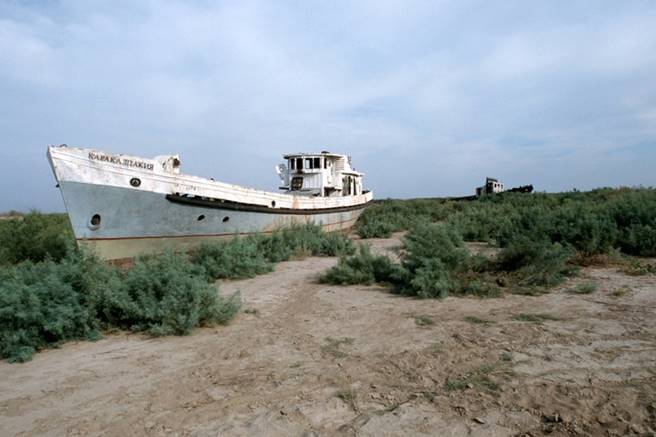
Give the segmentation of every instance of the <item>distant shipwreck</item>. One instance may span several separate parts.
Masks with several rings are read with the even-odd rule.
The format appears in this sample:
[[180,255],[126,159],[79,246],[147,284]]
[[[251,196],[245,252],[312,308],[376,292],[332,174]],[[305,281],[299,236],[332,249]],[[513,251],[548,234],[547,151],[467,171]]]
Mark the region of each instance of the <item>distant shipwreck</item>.
[[484,195],[489,195],[504,192],[510,192],[529,193],[533,192],[534,188],[532,184],[511,188],[513,189],[505,190],[503,183],[496,178],[486,177],[485,185],[476,188],[476,197],[480,197]]

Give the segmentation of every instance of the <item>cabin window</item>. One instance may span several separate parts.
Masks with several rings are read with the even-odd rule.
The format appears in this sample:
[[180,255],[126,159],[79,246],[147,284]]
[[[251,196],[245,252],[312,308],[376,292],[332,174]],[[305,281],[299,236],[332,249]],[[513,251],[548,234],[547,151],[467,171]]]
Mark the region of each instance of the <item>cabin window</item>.
[[303,178],[301,177],[294,177],[293,179],[292,177],[291,189],[294,190],[298,190],[302,188],[303,182]]
[[296,161],[296,169],[298,170],[302,170],[303,168],[303,159],[301,158],[297,158]]
[[289,161],[290,165],[290,169],[293,170],[295,169],[295,161],[294,159],[290,159]]
[[314,160],[314,166],[313,168],[317,169],[321,169],[321,158],[317,157],[315,157]]
[[324,158],[323,161],[323,168],[326,169],[327,169],[328,160]]
[[312,158],[306,158],[305,161],[305,168],[307,169],[311,169],[313,168],[312,163]]

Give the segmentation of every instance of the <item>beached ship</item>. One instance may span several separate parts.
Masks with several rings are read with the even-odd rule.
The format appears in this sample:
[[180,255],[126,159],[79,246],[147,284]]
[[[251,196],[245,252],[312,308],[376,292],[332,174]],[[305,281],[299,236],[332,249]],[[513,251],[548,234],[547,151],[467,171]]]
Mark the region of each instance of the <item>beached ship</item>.
[[48,157],[61,192],[78,243],[89,247],[102,258],[110,260],[132,258],[140,254],[161,253],[167,249],[190,250],[204,242],[241,235],[271,232],[298,224],[315,223],[327,231],[346,231],[352,227],[363,210],[372,199],[373,193],[363,189],[363,173],[353,170],[349,156],[327,152],[284,155],[285,163],[275,167],[280,179],[279,192],[270,192],[221,182],[206,178],[182,174],[180,170],[181,163],[178,155],[160,156],[150,159],[62,145],[48,147]]

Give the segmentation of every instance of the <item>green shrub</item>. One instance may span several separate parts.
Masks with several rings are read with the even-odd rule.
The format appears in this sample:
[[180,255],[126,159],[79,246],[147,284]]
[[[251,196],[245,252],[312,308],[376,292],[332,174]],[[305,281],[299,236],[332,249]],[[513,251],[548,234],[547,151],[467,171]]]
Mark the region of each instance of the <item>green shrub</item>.
[[214,279],[232,278],[237,279],[250,278],[273,270],[273,264],[266,258],[267,254],[262,249],[260,241],[255,237],[237,238],[231,240],[211,243],[206,243],[202,245],[191,254],[192,263],[202,266],[209,278]]
[[503,245],[522,235],[527,236],[532,239],[545,239],[572,247],[585,255],[604,254],[617,247],[627,254],[647,256],[656,255],[656,190],[652,189],[602,189],[584,193],[562,193],[538,197],[532,206],[513,205],[514,210],[511,222],[502,229],[499,242]]
[[443,298],[448,296],[450,292],[454,290],[455,286],[444,263],[439,258],[427,258],[420,261],[420,265],[414,269],[413,275],[408,284],[404,284],[400,289],[403,294],[416,296],[422,298]]
[[624,252],[631,255],[648,256],[656,256],[656,189],[642,189],[636,190],[622,189],[609,192],[609,197],[607,201],[609,214],[616,224],[619,231],[617,246]]
[[388,282],[392,284],[396,293],[424,298],[442,298],[453,292],[459,291],[459,282],[454,279],[457,273],[467,268],[469,255],[459,234],[451,226],[420,222],[404,237],[404,247],[401,265],[392,263],[388,257],[372,255],[367,245],[361,245],[354,256],[340,258],[339,263],[321,276],[320,281],[335,284],[370,284],[374,282]]
[[121,277],[114,287],[102,287],[96,298],[98,314],[106,326],[114,326],[134,331],[145,331],[154,335],[187,335],[194,327],[225,322],[239,310],[239,298],[237,294],[227,298],[219,297],[215,286],[207,282],[203,268],[188,261],[184,254],[167,253],[160,256],[137,259],[132,268],[125,272],[119,273]]
[[419,222],[445,220],[457,230],[466,241],[496,241],[503,247],[522,235],[534,240],[546,240],[566,246],[570,246],[585,255],[602,254],[619,247],[626,254],[645,256],[656,256],[656,189],[609,189],[605,188],[586,192],[575,191],[555,194],[535,193],[529,195],[517,193],[504,193],[471,201],[446,201],[442,199],[393,200],[381,201],[364,212],[357,226],[358,233],[364,238],[389,235],[391,231],[411,229]]
[[363,212],[356,226],[356,232],[363,238],[388,238],[393,232],[412,229],[418,221],[437,221],[446,219],[456,204],[438,199],[413,199],[411,200],[387,200],[377,201]]
[[355,247],[352,240],[345,235],[337,232],[330,233],[324,233],[321,245],[319,251],[312,255],[332,256],[347,255],[355,253]]
[[547,215],[544,220],[549,220],[549,234],[551,241],[571,246],[586,255],[604,253],[612,249],[618,233],[616,225],[604,207],[584,202],[571,203],[571,202]]
[[14,264],[27,260],[38,262],[48,259],[56,261],[63,259],[74,247],[74,240],[67,216],[63,214],[42,214],[35,211],[17,218],[0,220],[0,264]]
[[292,254],[297,256],[312,255],[318,256],[321,255],[335,255],[340,254],[340,249],[348,252],[353,250],[352,243],[343,235],[336,233],[324,233],[319,225],[305,224],[280,231],[286,244],[290,247]]
[[356,231],[359,236],[364,239],[371,238],[389,238],[393,232],[398,229],[393,224],[378,218],[365,222],[359,222],[356,228]]
[[[144,332],[154,335],[187,334],[196,326],[226,322],[239,309],[239,296],[221,297],[207,279],[226,278],[244,278],[271,271],[274,263],[296,256],[313,255],[337,255],[353,253],[354,247],[350,239],[338,233],[326,234],[318,226],[306,225],[280,231],[270,236],[255,236],[200,246],[189,259],[181,254],[167,253],[160,256],[137,259],[132,267],[125,271],[107,265],[74,249],[69,227],[65,226],[65,216],[31,213],[21,219],[0,221],[0,242],[4,243],[0,253],[0,264],[21,263],[0,269],[0,355],[16,362],[29,359],[35,351],[70,339],[97,338],[99,330],[115,328]],[[383,268],[377,260],[375,269]]]
[[39,263],[25,262],[17,266],[4,270],[0,284],[0,355],[10,361],[27,361],[36,350],[72,339],[97,338],[99,325],[94,316],[94,309],[89,299],[89,286],[94,284],[93,279],[84,279],[86,262],[81,256],[71,256],[58,263],[47,261]]
[[[282,237],[281,243],[286,245],[289,249],[291,256],[298,257],[303,257],[313,255],[320,255],[324,244],[325,235],[319,226],[307,224],[285,229],[278,231]],[[269,237],[263,236],[264,240]]]
[[467,265],[469,254],[460,235],[453,226],[428,223],[420,223],[408,232],[404,240],[404,253],[402,264],[409,272],[414,273],[420,268],[424,270],[430,269],[429,264],[439,269],[438,265],[433,263],[427,263],[427,259],[436,259],[440,261],[444,269],[451,271],[462,269]]
[[494,270],[495,265],[495,261],[486,256],[479,254],[474,254],[469,257],[468,263],[469,261],[468,269],[473,272],[477,273],[481,273],[489,271]]
[[396,291],[402,294],[416,296],[422,298],[442,298],[458,289],[458,285],[454,278],[455,274],[466,269],[469,254],[463,243],[462,239],[453,226],[420,222],[412,229],[408,233],[404,239],[404,250],[401,263],[403,271],[397,274],[398,280],[396,286]]
[[449,216],[447,221],[461,234],[464,240],[469,241],[483,241],[496,240],[503,229],[509,226],[511,213],[508,208],[501,208],[495,204],[482,202],[479,204],[471,203],[470,207]]
[[138,259],[132,269],[125,271],[112,267],[74,250],[59,263],[48,260],[38,263],[27,261],[0,271],[0,356],[11,361],[24,361],[29,359],[35,351],[74,339],[97,339],[101,329],[118,328],[135,331],[144,331],[152,335],[185,334],[196,326],[227,322],[239,309],[239,295],[224,298],[218,295],[215,287],[207,282],[205,273],[201,267],[191,264],[184,255],[170,253],[157,257]]
[[513,241],[500,252],[497,259],[499,268],[504,271],[516,273],[520,279],[519,286],[541,286],[550,287],[558,284],[575,271],[574,267],[567,262],[575,255],[572,250],[564,247],[557,243],[552,243],[544,241],[533,241],[523,236]]
[[256,237],[258,248],[264,258],[265,258],[272,263],[276,263],[289,260],[294,254],[295,249],[290,245],[288,240],[283,232],[277,231],[268,236],[260,236]]
[[[257,236],[204,245],[193,253],[190,261],[185,255],[172,253],[137,259],[131,269],[123,270],[109,266],[74,249],[62,235],[60,219],[31,213],[21,222],[17,220],[1,228],[4,241],[11,243],[3,253],[7,262],[27,261],[0,269],[0,355],[16,362],[28,359],[35,351],[70,339],[97,338],[99,330],[117,328],[156,335],[187,334],[195,327],[228,321],[239,309],[239,296],[221,297],[207,279],[226,278],[244,278],[271,271],[274,263],[301,255],[332,255],[353,253],[354,246],[348,238],[340,234],[324,234],[318,226],[307,225],[277,232],[270,236]],[[375,260],[375,272],[385,267]],[[29,251],[29,243],[37,246]]]
[[515,271],[530,265],[540,260],[546,249],[550,244],[544,241],[534,241],[527,237],[519,237],[501,250],[497,257],[497,262],[500,269],[506,271]]
[[193,263],[203,266],[209,277],[213,279],[229,278],[234,279],[250,278],[273,270],[273,264],[288,260],[293,257],[302,257],[310,255],[319,256],[334,256],[353,253],[355,249],[351,239],[339,233],[326,233],[318,226],[309,224],[277,231],[269,235],[258,235],[218,242],[204,244],[193,252],[191,258]]
[[623,229],[621,237],[618,243],[624,253],[642,256],[656,256],[656,225],[632,224]]
[[[500,285],[518,294],[537,295],[562,282],[565,277],[577,272],[572,262],[575,255],[580,259],[616,253],[617,249],[629,255],[656,256],[656,189],[603,189],[585,192],[575,191],[555,194],[537,193],[530,194],[508,193],[482,197],[472,201],[450,201],[441,199],[385,200],[366,210],[358,224],[358,231],[362,237],[387,236],[393,231],[409,229],[402,252],[401,267],[395,269],[392,282],[395,292],[424,297],[442,297],[450,293],[480,296],[498,296],[501,292]],[[481,256],[470,257],[462,244],[463,240],[492,241],[503,248],[495,261]],[[446,219],[446,225],[430,223]]]
[[399,267],[393,264],[388,257],[373,255],[367,245],[361,244],[354,255],[350,256],[341,256],[337,265],[333,267],[320,276],[319,281],[323,283],[338,284],[344,285],[351,284],[370,284],[376,282],[388,282],[393,281]]
[[355,248],[352,241],[346,236],[337,232],[327,233],[323,231],[320,226],[311,224],[305,224],[277,231],[269,236],[258,236],[259,246],[265,257],[273,263],[287,260],[293,257],[302,257],[310,255],[317,256],[336,256],[344,254],[350,254],[354,252]]

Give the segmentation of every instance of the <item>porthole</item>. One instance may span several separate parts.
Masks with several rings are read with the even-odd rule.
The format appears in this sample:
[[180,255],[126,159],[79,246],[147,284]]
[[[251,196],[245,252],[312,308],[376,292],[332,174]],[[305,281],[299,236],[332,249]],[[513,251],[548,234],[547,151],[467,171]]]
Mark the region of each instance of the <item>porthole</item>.
[[139,187],[141,183],[140,179],[138,178],[131,178],[130,181],[130,185],[134,187]]
[[89,222],[88,226],[91,230],[95,230],[99,228],[101,223],[101,216],[98,214],[94,214],[91,218]]
[[201,214],[201,215],[198,216],[197,220],[200,221],[204,220],[205,218],[205,216]]
[[275,208],[276,204],[275,200],[274,199],[271,203],[271,206]]
[[229,217],[227,216],[225,216],[222,221],[224,222],[222,223],[225,223],[229,221]]

